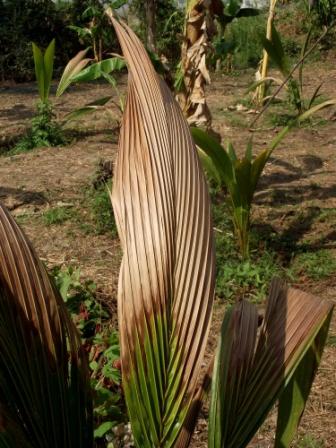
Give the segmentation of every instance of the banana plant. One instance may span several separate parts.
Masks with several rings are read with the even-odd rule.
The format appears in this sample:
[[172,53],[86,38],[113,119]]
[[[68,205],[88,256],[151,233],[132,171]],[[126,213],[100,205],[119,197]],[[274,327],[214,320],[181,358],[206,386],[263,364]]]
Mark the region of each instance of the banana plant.
[[[190,131],[181,111],[168,88],[155,71],[143,46],[131,29],[110,15],[129,69],[128,93],[119,143],[119,150],[113,186],[112,201],[123,252],[118,289],[118,315],[121,340],[122,381],[135,444],[139,448],[188,447],[202,400],[208,387],[212,368],[204,378],[201,370],[211,318],[214,290],[214,248],[209,195]],[[243,301],[228,309],[224,318],[212,375],[211,410],[209,420],[209,448],[245,448],[264,420],[275,401],[280,399],[276,448],[288,448],[297,428],[323,349],[333,306],[325,301],[284,285],[280,280],[273,280],[262,326],[256,305]],[[228,178],[233,177],[230,166],[218,164],[219,175]],[[256,173],[264,163],[260,162],[248,169]],[[252,155],[250,145],[245,158],[251,163]],[[245,161],[240,171],[242,177],[247,170]],[[217,161],[231,157],[219,153]]]
[[[276,29],[274,23],[271,24],[271,38],[262,37],[262,42],[265,50],[272,61],[279,70],[284,79],[281,79],[269,76],[261,79],[252,85],[251,90],[265,83],[274,83],[280,86],[275,95],[279,92],[282,86],[286,86],[289,98],[289,103],[295,107],[298,116],[310,110],[314,105],[316,101],[320,96],[319,93],[323,83],[318,84],[311,97],[307,99],[304,98],[304,92],[303,73],[304,63],[307,57],[311,52],[315,45],[309,49],[309,44],[311,36],[311,29],[307,34],[305,41],[302,47],[299,61],[292,70],[289,58],[285,52],[280,35]],[[330,107],[330,99],[319,104],[320,108]],[[294,78],[293,73],[298,67],[298,80]],[[326,34],[324,32],[320,39]],[[274,95],[269,98],[273,99]]]
[[41,102],[45,103],[48,101],[50,89],[52,78],[54,61],[55,51],[55,39],[53,39],[48,46],[44,53],[42,51],[35,43],[32,43],[33,55],[35,69],[35,73]]
[[[73,58],[69,61],[64,70],[56,92],[57,97],[61,96],[72,83],[90,82],[102,78],[108,82],[115,91],[119,100],[119,108],[123,111],[123,100],[118,88],[116,79],[112,74],[113,72],[122,70],[125,66],[125,62],[122,57],[116,56],[97,62],[90,64],[93,60],[86,57],[87,49],[81,51]],[[113,97],[112,94],[111,96],[103,97],[87,104],[82,107],[71,112],[65,117],[66,122],[75,119],[77,119],[89,113],[97,111],[107,104]]]

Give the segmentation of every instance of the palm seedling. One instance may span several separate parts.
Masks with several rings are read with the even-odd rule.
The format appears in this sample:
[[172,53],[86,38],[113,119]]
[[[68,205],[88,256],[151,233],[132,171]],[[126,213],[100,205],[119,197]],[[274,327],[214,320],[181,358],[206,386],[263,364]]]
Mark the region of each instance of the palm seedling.
[[33,55],[34,60],[35,72],[40,97],[40,101],[44,103],[48,101],[52,78],[55,52],[55,39],[53,39],[48,46],[44,53],[42,51],[35,43],[32,43]]
[[54,115],[52,106],[49,100],[49,96],[52,80],[55,50],[55,41],[53,38],[44,53],[35,43],[32,43],[33,55],[35,71],[39,94],[39,101],[37,104],[37,114],[32,120],[31,127],[28,131],[27,135],[21,139],[15,147],[15,151],[20,152],[43,146],[56,146],[65,142],[59,126],[54,120]]
[[[119,233],[124,254],[119,278],[118,306],[121,343],[123,386],[136,447],[187,447],[208,380],[202,381],[200,373],[210,321],[214,290],[214,254],[209,196],[188,126],[166,85],[155,72],[142,44],[129,28],[112,18],[129,70],[128,96],[122,125],[112,198]],[[209,447],[246,447],[275,402],[279,398],[276,448],[288,447],[295,433],[319,362],[328,329],[332,308],[327,302],[294,289],[288,289],[280,280],[273,280],[262,326],[258,329],[258,313],[255,305],[242,301],[227,310],[224,318],[213,373],[209,427]]]

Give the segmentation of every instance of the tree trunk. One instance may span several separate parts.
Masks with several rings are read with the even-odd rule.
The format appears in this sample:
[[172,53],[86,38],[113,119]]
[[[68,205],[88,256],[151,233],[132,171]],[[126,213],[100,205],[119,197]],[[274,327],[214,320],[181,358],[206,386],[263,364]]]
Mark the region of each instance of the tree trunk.
[[156,4],[156,0],[148,0],[145,2],[146,14],[146,44],[148,49],[153,52],[156,52],[155,29],[155,22]]
[[181,63],[184,79],[184,87],[179,96],[180,103],[187,119],[190,124],[202,125],[209,129],[211,128],[211,114],[206,101],[205,86],[210,83],[210,76],[206,64],[206,58],[210,48],[211,37],[215,34],[216,30],[214,23],[214,13],[218,14],[217,10],[220,6],[222,11],[222,4],[220,0],[188,0],[187,5]]

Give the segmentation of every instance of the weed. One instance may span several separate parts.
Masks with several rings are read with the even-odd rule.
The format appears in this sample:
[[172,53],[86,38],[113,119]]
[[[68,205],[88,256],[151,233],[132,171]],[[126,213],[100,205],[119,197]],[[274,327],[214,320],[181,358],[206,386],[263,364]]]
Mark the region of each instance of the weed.
[[58,123],[55,122],[51,104],[50,102],[39,102],[37,106],[37,115],[32,119],[31,126],[26,135],[21,139],[17,143],[8,153],[8,155],[18,154],[24,152],[40,147],[46,147],[62,145],[65,141],[61,128]]
[[324,448],[325,445],[323,441],[315,439],[313,436],[309,435],[305,435],[300,441],[298,444],[298,448]]
[[95,283],[90,280],[82,282],[80,278],[80,270],[70,267],[62,269],[58,266],[51,271],[54,280],[80,333],[83,345],[88,353],[91,383],[93,393],[95,428],[94,435],[97,442],[108,439],[112,441],[115,437],[114,430],[118,424],[125,423],[127,419],[120,385],[121,381],[120,366],[120,353],[118,333],[111,326],[111,317],[109,308],[103,303],[97,300]]
[[327,341],[327,345],[330,347],[336,347],[336,335],[329,335]]
[[285,126],[294,121],[295,115],[287,113],[283,113],[277,114],[279,113],[273,113],[269,115],[269,121],[272,126],[280,127]]
[[234,236],[231,219],[224,201],[220,197],[222,193],[213,191],[213,214],[215,233],[216,259],[217,263],[216,292],[217,297],[228,300],[236,300],[242,297],[248,298],[256,302],[262,301],[266,296],[269,283],[272,277],[276,275],[291,278],[291,272],[282,268],[277,257],[274,252],[264,248],[260,248],[259,239],[260,237],[256,234],[252,233],[251,238],[251,253],[250,258],[246,260],[242,260],[237,250],[236,240]]
[[[330,220],[331,219],[335,219],[336,217],[336,208],[324,208],[326,209],[322,209],[318,217],[318,221],[321,222],[326,222]],[[319,187],[320,189],[320,184]]]
[[58,225],[62,224],[73,217],[73,211],[67,207],[62,207],[61,206],[57,207],[51,208],[44,212],[42,216],[43,220],[43,221],[47,226],[54,225]]
[[315,252],[304,252],[297,255],[295,257],[292,264],[292,268],[297,275],[305,275],[309,277],[314,280],[317,280],[327,278],[334,274],[336,271],[336,257],[330,250],[322,249]]
[[90,188],[87,192],[87,196],[89,205],[91,212],[91,216],[94,222],[95,232],[99,234],[111,233],[114,239],[117,235],[117,230],[110,198],[109,191],[111,188],[111,182],[101,185],[96,188]]

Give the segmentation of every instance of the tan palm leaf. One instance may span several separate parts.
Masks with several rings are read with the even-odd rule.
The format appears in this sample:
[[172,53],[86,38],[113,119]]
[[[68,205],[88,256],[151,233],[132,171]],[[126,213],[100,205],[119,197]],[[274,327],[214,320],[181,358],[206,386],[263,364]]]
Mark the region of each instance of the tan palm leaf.
[[26,237],[5,208],[0,204],[0,439],[0,446],[11,448],[19,447],[50,448],[91,448],[93,443],[92,436],[92,409],[86,363],[84,354],[81,350],[80,341],[75,328],[60,296],[53,286],[44,267],[38,259]]
[[214,291],[214,255],[209,197],[206,184],[189,130],[180,109],[167,87],[155,72],[141,43],[130,29],[112,18],[129,70],[128,98],[121,131],[118,159],[114,180],[113,205],[124,254],[120,273],[118,303],[121,340],[123,383],[134,436],[138,447],[169,447],[174,445],[188,411],[198,380],[209,329]]

